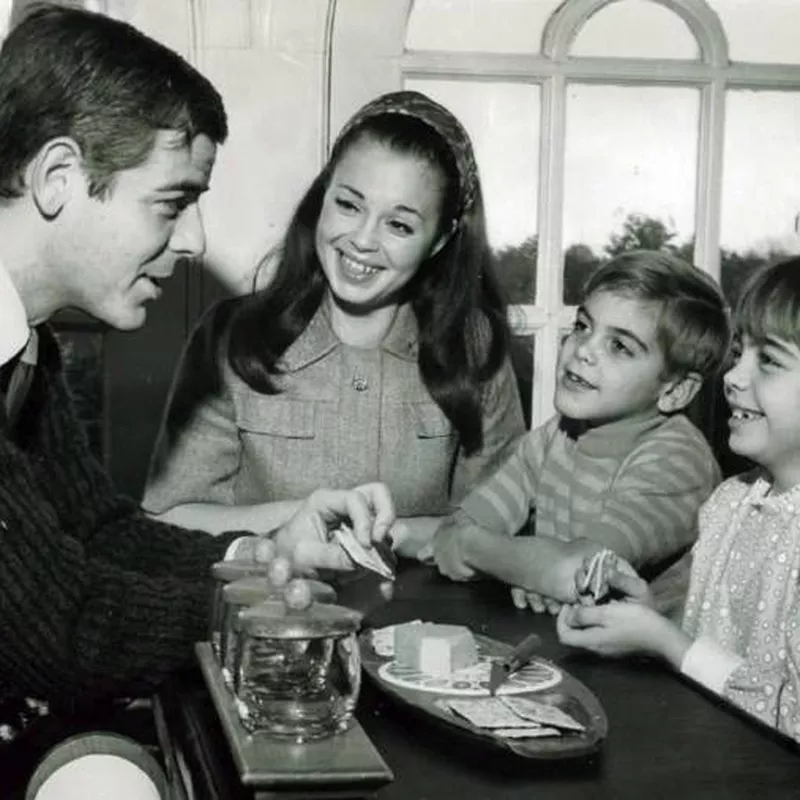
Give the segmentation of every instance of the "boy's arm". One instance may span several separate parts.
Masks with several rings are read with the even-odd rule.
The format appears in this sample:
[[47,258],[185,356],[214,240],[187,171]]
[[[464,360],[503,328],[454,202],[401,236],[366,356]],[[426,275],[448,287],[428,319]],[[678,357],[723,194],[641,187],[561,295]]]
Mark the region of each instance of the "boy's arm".
[[464,580],[473,577],[476,570],[483,570],[482,564],[467,565],[463,558],[462,548],[466,537],[479,537],[483,534],[499,538],[513,537],[527,522],[535,495],[535,486],[549,433],[555,420],[524,435],[507,461],[488,479],[467,496],[453,514],[443,520],[433,538],[433,556],[442,573],[456,580]]
[[527,522],[531,509],[535,504],[535,492],[547,445],[558,425],[557,418],[526,434],[519,440],[512,454],[494,474],[473,490],[460,504],[456,513],[460,520],[467,520],[489,532],[511,536],[516,535]]
[[708,447],[698,436],[677,435],[646,443],[626,461],[612,483],[600,517],[596,523],[587,526],[584,536],[614,551],[637,568],[659,562],[681,551],[696,540],[696,519],[698,511],[719,481],[719,469]]

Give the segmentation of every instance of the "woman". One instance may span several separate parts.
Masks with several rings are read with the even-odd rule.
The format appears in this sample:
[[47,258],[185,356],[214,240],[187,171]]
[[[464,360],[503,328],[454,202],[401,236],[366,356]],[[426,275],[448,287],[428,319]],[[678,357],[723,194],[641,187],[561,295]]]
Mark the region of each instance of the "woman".
[[442,514],[503,461],[524,428],[515,378],[509,361],[506,311],[493,274],[476,163],[468,134],[450,112],[421,93],[402,91],[381,96],[357,112],[340,133],[328,162],[300,202],[291,221],[268,286],[248,296],[225,301],[211,309],[192,336],[181,362],[153,459],[143,506],[152,514],[171,522],[215,532],[233,527],[261,530],[280,525],[302,498],[319,485],[348,487],[380,477],[391,489],[399,518],[392,535],[400,553],[412,555],[430,538]]

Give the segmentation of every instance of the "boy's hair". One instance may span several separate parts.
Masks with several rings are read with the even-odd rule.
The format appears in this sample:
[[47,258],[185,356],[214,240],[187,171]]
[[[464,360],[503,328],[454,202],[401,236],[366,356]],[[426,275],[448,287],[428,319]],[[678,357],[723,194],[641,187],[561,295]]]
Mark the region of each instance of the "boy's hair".
[[0,198],[19,198],[24,192],[24,170],[43,145],[59,136],[71,137],[80,146],[92,195],[101,196],[110,189],[115,173],[138,166],[149,157],[158,129],[184,130],[188,142],[201,132],[220,144],[227,138],[227,122],[222,100],[210,82],[174,52],[125,23],[93,12],[45,5],[30,13],[11,31],[0,51]]
[[719,368],[727,352],[730,336],[729,313],[723,296],[717,284],[709,275],[668,252],[651,250],[637,250],[624,253],[614,258],[589,277],[584,288],[584,298],[599,292],[611,292],[644,301],[652,301],[662,304],[656,333],[662,350],[668,377],[681,377],[691,373],[697,373],[704,378],[714,374]]
[[750,277],[743,290],[736,307],[735,326],[738,334],[748,336],[757,342],[763,342],[772,336],[794,344],[800,347],[800,256],[760,268]]

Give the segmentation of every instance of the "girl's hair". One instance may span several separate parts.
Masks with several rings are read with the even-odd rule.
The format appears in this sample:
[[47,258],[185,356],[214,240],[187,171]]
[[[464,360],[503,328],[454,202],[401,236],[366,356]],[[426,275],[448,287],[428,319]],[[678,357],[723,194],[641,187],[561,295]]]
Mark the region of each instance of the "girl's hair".
[[736,308],[735,321],[736,330],[739,335],[746,335],[758,342],[762,342],[772,336],[794,344],[800,347],[800,256],[758,269],[750,278],[742,291]]
[[271,395],[280,391],[274,379],[280,373],[279,358],[301,334],[321,305],[327,285],[315,248],[315,231],[326,189],[336,167],[350,147],[363,140],[374,141],[402,155],[422,159],[440,171],[445,183],[438,235],[450,235],[443,247],[420,266],[418,272],[405,288],[404,298],[411,304],[419,329],[418,364],[423,383],[458,433],[462,447],[469,454],[482,448],[482,384],[498,371],[506,355],[510,338],[505,305],[493,271],[493,258],[487,242],[482,197],[476,177],[470,186],[469,203],[464,203],[464,181],[457,157],[446,138],[418,116],[407,113],[380,112],[365,115],[345,128],[333,148],[329,161],[304,195],[294,213],[279,251],[274,274],[266,287],[241,300],[230,325],[228,355],[234,372],[254,390]]

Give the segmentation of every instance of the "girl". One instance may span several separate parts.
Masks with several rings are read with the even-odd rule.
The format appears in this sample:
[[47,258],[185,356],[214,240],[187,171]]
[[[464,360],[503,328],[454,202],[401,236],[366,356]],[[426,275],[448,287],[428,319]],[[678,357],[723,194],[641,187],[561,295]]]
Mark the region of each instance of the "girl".
[[290,223],[270,284],[250,296],[226,301],[211,310],[192,337],[182,361],[153,460],[144,507],[164,520],[213,532],[237,526],[261,531],[282,523],[300,500],[319,485],[347,487],[380,479],[390,487],[402,525],[395,528],[394,541],[405,540],[409,556],[430,538],[440,515],[501,463],[524,428],[515,378],[509,362],[506,311],[496,286],[485,230],[481,191],[471,143],[463,127],[448,111],[422,94],[405,91],[384,95],[357,112],[338,137],[328,163],[303,197]]
[[611,570],[607,584],[627,597],[601,606],[564,607],[558,619],[558,632],[562,642],[607,655],[652,654],[765,723],[800,742],[800,593],[798,587],[800,572],[800,258],[759,270],[746,287],[738,305],[733,365],[724,377],[725,394],[730,407],[730,449],[759,465],[749,472],[726,480],[699,511],[699,538],[692,552],[691,575],[680,628],[655,611],[653,597],[643,580]]

